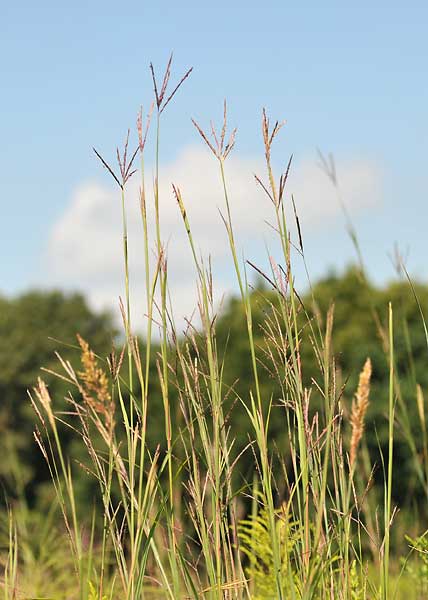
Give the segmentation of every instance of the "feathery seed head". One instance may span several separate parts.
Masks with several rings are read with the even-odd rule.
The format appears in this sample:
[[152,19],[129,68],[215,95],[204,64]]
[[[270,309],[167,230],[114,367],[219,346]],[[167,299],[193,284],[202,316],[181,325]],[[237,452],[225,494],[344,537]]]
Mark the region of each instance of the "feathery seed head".
[[350,418],[350,422],[352,427],[352,432],[350,450],[350,462],[351,470],[355,462],[358,446],[364,431],[364,422],[369,403],[370,382],[372,371],[372,367],[370,358],[367,358],[359,377],[359,382],[356,394],[352,404],[352,410]]
[[87,406],[96,413],[104,418],[106,428],[110,431],[113,429],[114,405],[109,389],[108,379],[104,371],[98,366],[98,362],[94,353],[90,348],[88,343],[78,333],[77,338],[82,351],[81,360],[83,370],[77,373],[82,383],[81,388],[83,399]]

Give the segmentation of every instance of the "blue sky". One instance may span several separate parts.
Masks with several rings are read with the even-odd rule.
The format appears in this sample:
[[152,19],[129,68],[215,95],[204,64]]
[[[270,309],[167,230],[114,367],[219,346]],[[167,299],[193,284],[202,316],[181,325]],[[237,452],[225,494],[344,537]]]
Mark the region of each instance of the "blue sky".
[[[427,38],[428,5],[421,1],[406,4],[385,1],[352,3],[334,2],[314,3],[268,2],[132,2],[25,2],[0,4],[0,65],[3,83],[0,98],[0,189],[3,211],[1,245],[0,291],[11,294],[31,286],[63,285],[62,279],[51,277],[46,261],[52,235],[71,207],[77,191],[87,183],[111,185],[93,157],[93,144],[108,156],[121,141],[128,126],[133,128],[139,104],[149,105],[152,89],[148,68],[151,60],[160,73],[172,49],[176,76],[192,65],[195,70],[165,114],[162,133],[162,161],[173,169],[183,149],[201,145],[189,118],[194,115],[202,124],[220,116],[223,97],[228,99],[231,124],[238,126],[236,153],[245,163],[261,156],[260,111],[265,105],[272,117],[288,120],[276,149],[276,164],[281,167],[293,152],[297,171],[312,173],[308,166],[317,162],[316,148],[333,152],[339,165],[363,164],[374,171],[379,190],[375,200],[355,204],[355,220],[372,276],[380,282],[394,275],[387,255],[395,242],[410,250],[408,269],[421,279],[428,277],[426,236],[428,173],[428,116]],[[334,264],[340,267],[354,256],[339,215],[324,219],[318,214],[318,224],[311,223],[306,238],[309,265],[316,278]],[[73,281],[65,272],[68,287],[83,287],[78,277]],[[333,193],[331,198],[314,198],[314,202],[335,202]]]

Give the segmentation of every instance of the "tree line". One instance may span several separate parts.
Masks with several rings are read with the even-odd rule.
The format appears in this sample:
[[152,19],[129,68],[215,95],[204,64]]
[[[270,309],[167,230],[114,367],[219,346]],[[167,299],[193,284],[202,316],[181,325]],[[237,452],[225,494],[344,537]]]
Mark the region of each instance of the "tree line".
[[[400,479],[394,482],[394,500],[401,505],[415,504],[424,511],[427,491],[421,488],[415,465],[423,451],[417,400],[417,385],[422,392],[428,391],[427,344],[420,309],[428,306],[428,284],[414,284],[414,291],[405,281],[379,287],[362,279],[358,269],[352,267],[341,274],[331,273],[316,283],[311,291],[299,297],[300,310],[309,316],[302,327],[300,351],[304,386],[312,389],[311,411],[321,409],[317,387],[322,376],[317,361],[311,328],[324,329],[328,310],[334,305],[332,348],[335,364],[337,398],[343,408],[343,418],[347,419],[358,380],[358,375],[367,357],[371,358],[373,369],[369,408],[366,419],[365,440],[371,459],[374,485],[383,486],[380,453],[386,448],[388,424],[385,416],[387,412],[389,372],[382,333],[387,327],[387,310],[390,300],[394,308],[395,330],[394,343],[397,374],[400,380],[400,401],[402,410],[397,413],[397,431],[394,455],[400,466]],[[36,421],[28,394],[40,374],[47,383],[51,394],[61,411],[71,410],[67,398],[70,393],[69,385],[51,373],[60,371],[56,352],[79,369],[80,349],[76,339],[76,333],[89,343],[108,372],[106,360],[115,346],[119,351],[123,341],[110,313],[91,311],[83,295],[55,291],[32,291],[13,298],[0,297],[0,448],[5,459],[0,462],[0,480],[3,490],[2,504],[22,494],[33,507],[42,506],[49,496],[49,473],[34,440],[33,433]],[[216,320],[217,350],[224,366],[222,374],[226,420],[236,457],[248,444],[249,422],[243,405],[253,384],[244,314],[239,299],[230,298]],[[258,282],[252,291],[253,325],[262,377],[260,382],[262,395],[271,406],[269,438],[272,448],[288,458],[282,407],[286,399],[276,377],[272,376],[273,360],[264,351],[266,332],[266,314],[275,311],[274,296],[266,283]],[[162,397],[154,376],[149,395],[149,420],[147,443],[153,449],[164,440]],[[84,464],[85,458],[71,429],[63,426],[61,433],[65,445],[76,464]],[[254,458],[248,448],[240,457],[236,471],[243,483],[250,481],[254,470]],[[94,485],[83,469],[76,467],[78,496],[86,507]],[[177,438],[177,457],[179,453],[180,416],[177,409],[177,421],[174,425]],[[155,376],[157,347],[152,349],[152,368]],[[178,402],[172,387],[171,403]],[[408,446],[410,433],[416,447]],[[141,353],[145,352],[144,340],[140,340]]]

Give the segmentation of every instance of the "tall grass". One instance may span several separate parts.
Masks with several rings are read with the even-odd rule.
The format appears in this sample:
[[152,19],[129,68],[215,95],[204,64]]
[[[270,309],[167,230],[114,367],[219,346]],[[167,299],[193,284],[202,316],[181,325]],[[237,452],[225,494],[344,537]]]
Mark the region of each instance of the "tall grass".
[[[160,201],[161,128],[163,112],[192,71],[188,70],[169,94],[172,57],[160,83],[151,67],[155,99],[144,127],[142,110],[137,120],[138,146],[129,153],[129,131],[122,154],[117,150],[118,174],[97,150],[96,154],[120,188],[125,300],[121,305],[124,328],[124,347],[103,360],[79,337],[82,366],[78,371],[60,357],[60,376],[70,384],[69,412],[60,415],[42,379],[30,395],[38,421],[34,437],[48,464],[74,564],[73,573],[74,591],[65,597],[86,600],[161,598],[253,599],[330,599],[391,598],[390,533],[394,512],[392,493],[395,408],[398,391],[394,360],[393,309],[389,307],[385,360],[390,368],[388,456],[384,456],[384,505],[375,508],[384,514],[382,533],[374,540],[369,486],[362,463],[368,460],[364,442],[364,418],[369,407],[370,361],[364,366],[353,406],[345,407],[333,352],[334,305],[324,317],[312,306],[304,306],[294,283],[293,264],[296,255],[304,258],[299,219],[294,205],[294,222],[289,224],[287,178],[292,161],[277,179],[272,164],[273,145],[283,125],[276,121],[272,126],[264,109],[261,124],[267,175],[257,174],[255,182],[264,192],[281,251],[278,257],[269,256],[270,272],[240,259],[234,230],[240,226],[228,184],[228,157],[234,149],[236,130],[227,135],[227,111],[224,103],[222,127],[209,134],[194,120],[195,127],[212,152],[218,166],[222,218],[238,286],[247,333],[248,362],[251,374],[245,397],[224,381],[223,372],[229,354],[220,355],[216,333],[215,286],[209,260],[199,255],[186,200],[176,182],[172,189],[186,231],[198,287],[199,327],[191,326],[179,336],[174,319],[174,305],[169,296],[167,251],[162,236]],[[145,270],[147,330],[143,346],[133,331],[128,258],[127,203],[140,201]],[[66,422],[87,450],[86,472],[97,481],[99,492],[88,532],[78,514],[74,484],[75,463],[64,453],[58,422]],[[3,585],[5,600],[20,597],[18,540],[12,512]],[[253,320],[254,300],[247,268],[254,267],[270,287],[262,329],[264,340],[262,348],[257,346]],[[164,438],[154,450],[146,442],[153,403],[154,376],[162,397]],[[153,110],[155,114],[154,198],[147,198],[144,153]],[[237,451],[229,411],[244,410],[248,435],[248,447]],[[278,398],[266,397],[260,385],[261,371],[267,365],[280,391],[281,413],[277,410]],[[308,344],[317,358],[319,372],[310,374],[312,385],[306,388],[301,347]],[[271,420],[274,408],[276,419],[281,415],[286,451],[272,449]],[[127,196],[127,184],[140,154],[140,194],[137,200]],[[253,480],[245,481],[238,470],[244,453],[254,457]],[[151,369],[155,317],[160,323],[160,343],[155,374]],[[153,207],[155,216],[154,233],[148,225],[148,213]],[[378,573],[370,568],[374,555]],[[149,260],[154,247],[155,264]]]

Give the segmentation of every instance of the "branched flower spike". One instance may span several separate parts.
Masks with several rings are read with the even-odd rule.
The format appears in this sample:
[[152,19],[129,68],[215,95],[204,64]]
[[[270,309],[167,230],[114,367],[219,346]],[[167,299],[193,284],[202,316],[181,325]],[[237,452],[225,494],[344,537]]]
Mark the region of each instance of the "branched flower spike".
[[273,175],[271,163],[271,148],[275,138],[285,123],[285,121],[281,122],[277,121],[270,132],[269,121],[265,108],[262,111],[262,133],[265,150],[265,155],[268,172],[269,186],[265,185],[257,175],[254,175],[256,181],[261,187],[275,206],[279,207],[283,199],[286,184],[288,177],[293,156],[291,155],[285,171],[280,175],[278,191],[276,187]]
[[137,117],[137,128],[139,143],[139,148],[141,153],[143,153],[151,120],[152,115],[154,107],[154,101],[151,105],[149,112],[146,119],[146,125],[143,133],[143,119],[142,114],[144,109],[141,107]]
[[171,72],[171,67],[173,56],[173,54],[171,53],[164,75],[160,91],[156,78],[153,65],[151,62],[150,67],[153,82],[157,108],[159,116],[163,112],[183,83],[193,70],[192,66],[183,76],[170,95],[165,99]]
[[119,171],[120,177],[116,175],[113,169],[94,147],[93,150],[103,165],[109,172],[121,189],[123,190],[127,182],[136,171],[136,169],[131,171],[132,166],[140,146],[137,147],[133,153],[130,160],[128,162],[128,150],[130,130],[128,129],[127,135],[125,141],[122,157],[120,154],[119,148],[116,148],[117,159],[119,167]]
[[335,163],[332,153],[329,153],[326,157],[318,148],[318,154],[320,161],[319,165],[324,172],[330,180],[334,186],[338,186],[338,182]]
[[227,124],[227,109],[226,100],[224,101],[223,122],[222,129],[219,136],[217,134],[212,121],[210,122],[211,129],[211,133],[214,143],[210,141],[207,135],[192,117],[192,121],[201,136],[218,160],[224,161],[230,153],[234,146],[237,129],[233,129],[226,144],[225,143]]
[[270,161],[271,146],[276,136],[284,125],[285,121],[280,122],[277,120],[271,132],[269,130],[269,126],[270,122],[265,110],[263,107],[262,114],[262,131],[265,150],[266,160]]

